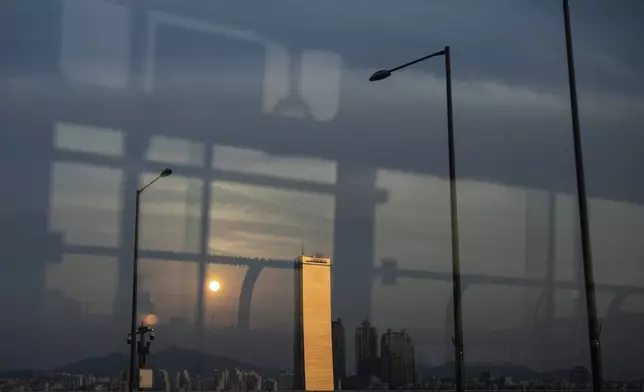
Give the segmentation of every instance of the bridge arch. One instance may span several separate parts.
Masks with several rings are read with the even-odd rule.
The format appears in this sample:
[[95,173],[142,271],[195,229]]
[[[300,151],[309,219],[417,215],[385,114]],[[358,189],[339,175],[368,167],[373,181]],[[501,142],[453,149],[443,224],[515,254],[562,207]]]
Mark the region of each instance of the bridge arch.
[[608,319],[616,315],[620,310],[625,300],[633,293],[625,291],[621,291],[616,293],[612,300],[611,300],[605,317]]
[[250,326],[250,311],[253,292],[255,285],[264,266],[260,265],[250,265],[247,270],[241,287],[238,311],[238,318],[237,327],[240,329],[248,330]]

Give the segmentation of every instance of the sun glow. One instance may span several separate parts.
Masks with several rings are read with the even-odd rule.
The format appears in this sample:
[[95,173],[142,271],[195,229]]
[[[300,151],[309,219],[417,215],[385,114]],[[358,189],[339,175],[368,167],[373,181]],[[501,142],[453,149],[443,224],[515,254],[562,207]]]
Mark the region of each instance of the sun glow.
[[209,283],[208,287],[210,291],[215,292],[219,291],[221,287],[219,282],[215,280],[211,280]]

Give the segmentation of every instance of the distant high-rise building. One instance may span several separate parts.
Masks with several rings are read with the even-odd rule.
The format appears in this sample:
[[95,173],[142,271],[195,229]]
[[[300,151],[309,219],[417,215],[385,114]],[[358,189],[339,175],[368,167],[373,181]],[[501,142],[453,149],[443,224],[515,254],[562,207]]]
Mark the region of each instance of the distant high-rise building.
[[382,380],[388,384],[392,390],[407,387],[414,385],[415,379],[415,360],[414,347],[410,336],[403,330],[399,332],[394,332],[389,330],[382,336],[381,345],[381,365],[382,363],[381,376]]
[[337,391],[341,384],[341,380],[346,379],[346,346],[345,331],[341,319],[332,322],[332,337],[333,357],[334,387]]
[[297,390],[315,390],[322,391],[334,389],[333,358],[331,323],[331,260],[327,258],[300,256],[295,261],[295,308],[294,383],[293,388]]
[[278,389],[282,391],[289,391],[294,390],[294,374],[292,373],[282,373],[279,377],[278,385]]
[[263,390],[266,391],[278,391],[279,386],[277,381],[273,379],[269,378],[265,378],[263,382]]
[[482,372],[479,378],[481,383],[483,383],[484,387],[489,390],[491,387],[491,375],[490,371]]
[[218,378],[217,382],[217,386],[216,390],[220,391],[223,390],[228,390],[232,389],[233,380],[231,379],[233,378],[230,370],[229,369],[225,369],[222,371],[217,373]]
[[171,384],[168,373],[165,369],[161,369],[159,373],[161,376],[160,384],[164,385],[162,390],[165,392],[170,392],[171,390]]
[[377,332],[376,328],[372,326],[368,320],[365,320],[362,325],[356,328],[355,335],[356,370],[357,375],[361,377],[368,377],[378,375],[377,362],[378,358],[377,347]]
[[578,386],[585,386],[589,384],[591,380],[591,375],[588,369],[584,366],[575,366],[570,372],[570,381],[573,385]]
[[254,391],[263,390],[263,377],[254,371],[246,371],[235,368],[233,380],[234,380],[234,384],[231,389],[241,391]]

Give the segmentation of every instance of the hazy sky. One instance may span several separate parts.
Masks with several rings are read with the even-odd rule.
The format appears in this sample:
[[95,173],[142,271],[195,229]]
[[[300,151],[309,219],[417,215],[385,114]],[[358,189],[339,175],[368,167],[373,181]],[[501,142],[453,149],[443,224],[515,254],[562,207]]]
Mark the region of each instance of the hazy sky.
[[[572,281],[576,276],[576,203],[561,1],[285,1],[147,1],[138,20],[126,0],[8,1],[0,14],[0,78],[8,106],[2,110],[2,163],[20,169],[7,174],[6,189],[30,189],[22,197],[4,190],[0,212],[7,243],[2,263],[13,273],[4,306],[21,308],[18,292],[56,289],[81,304],[87,313],[113,318],[119,267],[117,255],[63,254],[56,263],[54,256],[29,256],[29,266],[16,266],[28,247],[44,247],[44,233],[61,233],[66,246],[125,247],[132,221],[122,213],[134,195],[124,195],[127,172],[144,161],[141,183],[151,180],[155,170],[170,166],[176,173],[145,192],[142,204],[141,249],[175,252],[199,253],[202,217],[209,216],[207,250],[214,254],[290,260],[304,249],[334,257],[337,208],[332,190],[344,168],[359,167],[352,193],[367,189],[369,173],[375,172],[375,186],[387,197],[375,206],[373,226],[362,212],[367,196],[354,196],[356,207],[342,210],[352,235],[338,239],[351,249],[373,248],[371,264],[379,267],[384,259],[395,259],[399,268],[451,272],[443,66],[441,57],[418,65],[377,84],[367,82],[370,73],[452,46],[462,273],[544,279],[549,228],[554,228],[555,280]],[[571,1],[580,111],[589,192],[596,282],[642,287],[644,247],[640,239],[644,226],[644,186],[640,180],[643,161],[644,55],[642,50],[644,3],[634,1]],[[400,279],[392,286],[373,278],[371,315],[361,308],[338,316],[353,321],[369,316],[380,329],[405,327],[414,332],[422,359],[438,364],[445,360],[446,312],[450,282]],[[520,287],[472,285],[464,296],[465,332],[533,328],[537,291]],[[194,321],[198,273],[195,263],[142,259],[142,291],[149,292],[162,324],[177,316]],[[264,270],[254,289],[251,327],[287,331],[292,321],[292,277],[289,270]],[[205,325],[220,328],[235,325],[244,268],[209,264],[205,277],[222,282],[222,291],[205,297]],[[466,350],[471,360],[516,360],[541,368],[531,353],[510,356],[505,349],[485,348]],[[557,291],[555,316],[573,319],[577,290]],[[621,309],[644,313],[644,295],[628,297]],[[599,314],[605,316],[613,293],[598,292]],[[556,222],[548,227],[548,192],[555,194]],[[5,353],[0,365],[33,366],[28,359],[16,361]],[[200,209],[204,186],[210,187],[210,212]],[[306,189],[283,188],[291,180],[309,183]],[[49,354],[45,367],[71,358]],[[615,339],[608,352],[620,351],[625,343]],[[283,101],[293,91],[300,95],[300,102]],[[137,149],[134,144],[137,135],[150,138]],[[372,272],[350,267],[344,271],[362,275]],[[374,241],[361,244],[365,228]],[[262,178],[257,185],[242,183],[249,178]],[[622,364],[618,358],[607,366],[617,370]],[[37,275],[34,290],[25,279]],[[215,177],[207,186],[200,175]]]

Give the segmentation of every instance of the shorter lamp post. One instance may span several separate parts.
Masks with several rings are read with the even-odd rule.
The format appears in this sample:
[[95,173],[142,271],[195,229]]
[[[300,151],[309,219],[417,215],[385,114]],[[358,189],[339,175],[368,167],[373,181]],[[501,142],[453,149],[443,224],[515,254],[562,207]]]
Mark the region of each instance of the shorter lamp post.
[[136,363],[137,346],[136,342],[137,328],[138,298],[138,256],[139,226],[140,204],[140,194],[154,183],[161,178],[167,177],[172,174],[172,170],[166,167],[158,176],[141,188],[136,190],[135,213],[134,243],[133,272],[132,300],[131,329],[128,341],[131,345],[130,350],[129,377],[129,391],[132,392],[136,390],[138,384],[137,380]]

